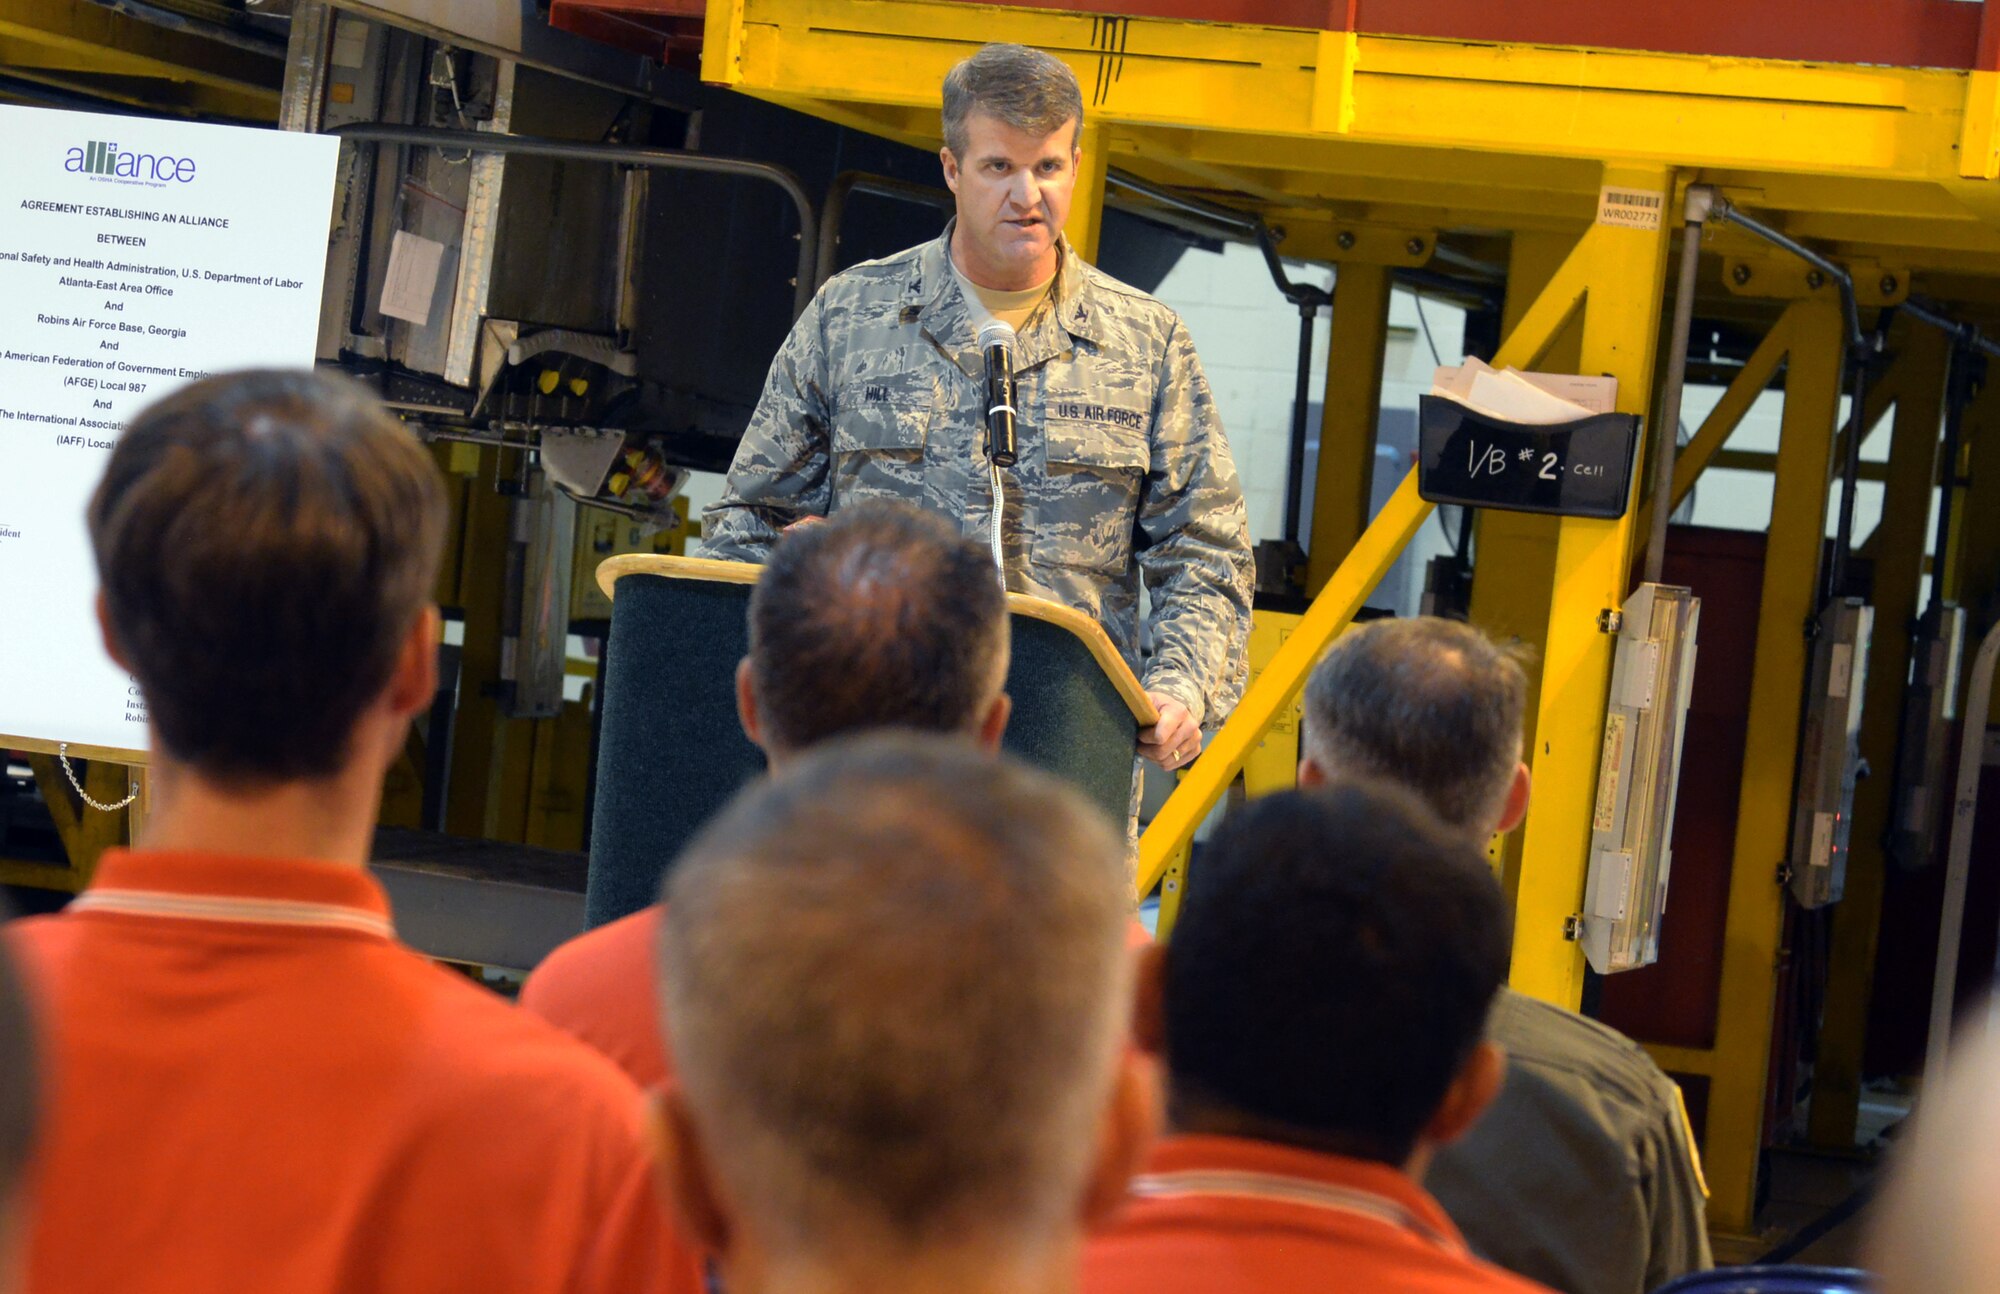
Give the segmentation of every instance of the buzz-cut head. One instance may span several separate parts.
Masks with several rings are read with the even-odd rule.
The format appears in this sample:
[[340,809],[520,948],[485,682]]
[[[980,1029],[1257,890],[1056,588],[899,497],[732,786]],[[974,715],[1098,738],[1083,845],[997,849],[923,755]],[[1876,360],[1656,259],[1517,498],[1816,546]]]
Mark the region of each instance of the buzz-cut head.
[[763,1242],[799,1262],[839,1262],[845,1254],[1044,1244],[1077,1220],[1128,1019],[1131,963],[1123,942],[1130,901],[1120,832],[1075,791],[1036,770],[944,737],[901,732],[827,743],[744,791],[689,847],[669,874],[661,949],[662,998],[682,1089],[718,1182]]

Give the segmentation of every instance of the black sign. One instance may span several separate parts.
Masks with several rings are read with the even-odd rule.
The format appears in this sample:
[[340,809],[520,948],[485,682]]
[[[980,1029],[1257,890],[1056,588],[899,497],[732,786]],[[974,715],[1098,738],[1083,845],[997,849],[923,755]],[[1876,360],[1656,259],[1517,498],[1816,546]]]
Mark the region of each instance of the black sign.
[[1596,415],[1572,422],[1543,426],[1518,424],[1492,419],[1448,399],[1426,395],[1420,401],[1419,493],[1426,501],[1517,511],[1613,519],[1623,516],[1627,506],[1640,418],[1629,414]]

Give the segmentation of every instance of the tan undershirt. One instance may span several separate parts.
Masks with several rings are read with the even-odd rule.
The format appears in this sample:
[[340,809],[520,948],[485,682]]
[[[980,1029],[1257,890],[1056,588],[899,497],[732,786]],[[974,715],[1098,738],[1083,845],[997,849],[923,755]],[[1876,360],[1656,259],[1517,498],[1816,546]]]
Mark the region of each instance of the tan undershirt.
[[1047,297],[1055,278],[1054,272],[1041,283],[1020,291],[1010,291],[987,288],[971,281],[953,261],[952,270],[965,293],[968,306],[972,315],[975,332],[990,318],[1002,320],[1019,332]]

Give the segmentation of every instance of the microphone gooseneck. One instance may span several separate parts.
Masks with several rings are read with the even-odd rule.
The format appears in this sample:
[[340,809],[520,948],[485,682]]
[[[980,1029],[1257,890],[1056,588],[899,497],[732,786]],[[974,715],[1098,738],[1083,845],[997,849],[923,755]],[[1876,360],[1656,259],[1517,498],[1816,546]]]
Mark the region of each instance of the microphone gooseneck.
[[991,462],[1002,467],[1012,467],[1017,460],[1015,426],[1013,360],[1016,332],[1006,321],[993,319],[981,328],[977,342],[985,367],[986,437],[983,450]]
[[988,461],[992,506],[989,530],[993,559],[1003,591],[1007,585],[1002,527],[1005,508],[1005,489],[1001,468],[1013,466],[1017,460],[1014,399],[1013,356],[1016,332],[1007,322],[993,318],[980,329],[977,346],[984,360],[985,435],[982,449]]

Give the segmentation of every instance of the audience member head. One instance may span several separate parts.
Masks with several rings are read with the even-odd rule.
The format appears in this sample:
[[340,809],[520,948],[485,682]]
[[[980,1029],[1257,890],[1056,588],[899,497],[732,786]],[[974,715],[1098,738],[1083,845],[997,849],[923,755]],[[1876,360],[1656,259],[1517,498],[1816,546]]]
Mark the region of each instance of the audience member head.
[[24,989],[4,944],[0,942],[0,1292],[16,1289],[27,1205],[25,1179],[37,1123],[38,1087],[35,1069],[36,1049]]
[[1872,1219],[1863,1248],[1862,1265],[1876,1274],[1879,1294],[1986,1294],[2000,1282],[2000,1230],[1992,1225],[1990,1210],[2000,1188],[2000,1102],[1994,1098],[2000,1083],[2000,1032],[1990,1032],[1988,1009],[1968,1016],[1956,1042],[1950,1066],[1942,1077],[1926,1074],[1922,1099],[1907,1134],[1899,1138],[1883,1189],[1871,1209]]
[[1200,856],[1172,938],[1148,966],[1141,1041],[1163,1045],[1170,1077],[1171,1121],[1176,1131],[1249,1137],[1394,1165],[1420,1177],[1432,1149],[1468,1129],[1498,1090],[1503,1060],[1483,1035],[1487,1011],[1508,970],[1509,918],[1483,854],[1461,833],[1443,829],[1417,800],[1389,784],[1338,780],[1323,787],[1264,796],[1226,818]]
[[1378,777],[1410,790],[1442,823],[1480,840],[1518,825],[1528,807],[1529,773],[1520,756],[1526,677],[1516,658],[1473,627],[1458,621],[1427,616],[1373,621],[1354,627],[1337,639],[1314,669],[1306,687],[1300,783],[1311,786],[1339,776]]
[[833,737],[876,728],[900,728],[970,735],[989,748],[998,748],[1010,708],[1004,689],[1010,654],[1006,604],[987,550],[930,513],[902,503],[870,502],[837,511],[828,521],[795,529],[777,545],[752,594],[749,610],[750,653],[738,669],[738,706],[745,732],[775,760]]
[[661,948],[661,995],[680,1083],[662,1098],[666,1186],[691,1232],[719,1254],[731,1284],[754,1289],[780,1277],[834,1288],[1041,1283],[1074,1264],[1083,1226],[1116,1206],[1155,1117],[1144,1064],[1125,1048],[1133,966],[1124,944],[1130,897],[1120,834],[1077,793],[1040,772],[935,734],[880,734],[823,745],[746,790],[692,843],[669,874]]
[[137,678],[148,708],[156,755],[216,785],[246,789],[335,778],[353,765],[387,764],[401,744],[409,716],[431,700],[438,628],[432,593],[444,538],[446,506],[442,480],[421,444],[360,387],[344,379],[300,371],[251,371],[203,379],[143,409],[119,438],[87,513],[100,579],[99,612],[110,654]]

